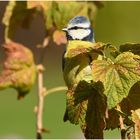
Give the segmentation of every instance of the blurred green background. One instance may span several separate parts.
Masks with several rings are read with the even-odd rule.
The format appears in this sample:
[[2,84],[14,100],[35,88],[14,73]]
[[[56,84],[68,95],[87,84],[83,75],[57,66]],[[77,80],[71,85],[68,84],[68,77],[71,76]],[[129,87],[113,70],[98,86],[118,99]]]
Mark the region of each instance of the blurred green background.
[[[115,45],[119,45],[128,42],[140,42],[140,2],[113,2],[104,2],[105,6],[99,10],[96,18],[95,33],[95,41],[109,42]],[[36,117],[33,111],[35,106],[37,102],[37,85],[34,86],[30,94],[20,101],[16,100],[16,91],[12,89],[8,89],[0,92],[0,138],[35,138],[36,136],[35,132],[36,126]],[[60,138],[58,139],[67,138],[84,138],[79,127],[71,124],[69,122],[65,123],[63,121],[63,115],[65,111],[65,91],[61,92],[55,93],[46,97],[45,101],[44,116],[44,127],[50,130],[50,134],[44,134],[43,137],[46,138]],[[61,68],[61,63],[64,47],[49,46],[46,51],[46,54],[44,60],[44,64],[46,69],[45,74],[45,85],[48,89],[53,87],[60,86],[64,85],[63,76]],[[40,17],[36,17],[32,23],[32,27],[28,30],[20,29],[17,30],[14,40],[28,46],[34,52],[36,63],[40,52],[35,46],[43,41],[44,34],[44,27],[42,19]],[[105,132],[105,138],[120,138],[119,134],[119,130],[115,130],[111,132]],[[0,1],[0,19],[1,21],[4,11],[7,2]],[[3,37],[4,31],[4,27],[0,22],[0,44],[4,43]],[[1,46],[0,51],[0,68],[4,56],[4,52]]]

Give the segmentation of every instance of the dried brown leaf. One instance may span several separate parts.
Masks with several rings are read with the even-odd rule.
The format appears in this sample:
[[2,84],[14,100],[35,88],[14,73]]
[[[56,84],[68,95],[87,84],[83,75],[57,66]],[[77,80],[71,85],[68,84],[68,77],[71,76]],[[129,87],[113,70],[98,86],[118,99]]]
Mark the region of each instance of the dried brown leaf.
[[57,45],[66,44],[67,42],[66,36],[64,32],[62,31],[56,30],[53,34],[53,40]]

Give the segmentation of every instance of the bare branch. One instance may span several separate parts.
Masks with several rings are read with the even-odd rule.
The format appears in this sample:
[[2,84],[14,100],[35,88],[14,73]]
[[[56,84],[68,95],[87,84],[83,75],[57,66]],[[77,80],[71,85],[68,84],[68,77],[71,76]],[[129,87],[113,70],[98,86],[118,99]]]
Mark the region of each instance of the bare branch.
[[38,65],[38,103],[36,111],[37,120],[36,127],[37,134],[36,138],[38,139],[42,139],[42,133],[44,129],[43,128],[43,119],[42,121],[43,116],[43,112],[44,100],[44,96],[43,96],[45,89],[43,86],[43,75],[44,67],[42,65]]
[[37,119],[36,126],[36,138],[38,139],[42,139],[42,134],[43,132],[47,132],[48,131],[44,129],[43,126],[43,116],[44,100],[45,96],[47,95],[58,91],[67,90],[67,87],[63,86],[53,88],[47,91],[45,87],[44,89],[43,80],[43,73],[44,69],[43,65],[39,64],[37,68],[38,68],[38,104],[35,108],[36,115]]

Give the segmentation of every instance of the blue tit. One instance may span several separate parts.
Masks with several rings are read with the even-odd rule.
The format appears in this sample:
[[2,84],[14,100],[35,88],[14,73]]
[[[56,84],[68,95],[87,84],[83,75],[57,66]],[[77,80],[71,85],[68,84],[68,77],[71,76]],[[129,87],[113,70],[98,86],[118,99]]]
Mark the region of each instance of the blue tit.
[[[68,56],[71,49],[81,48],[78,46],[85,46],[90,47],[94,44],[91,43],[95,42],[94,37],[93,30],[89,21],[86,17],[82,16],[77,16],[70,20],[67,27],[62,29],[62,30],[66,32],[66,36],[68,41],[68,46],[67,44],[66,50],[64,54],[62,65],[64,74],[64,79],[68,87],[73,85],[75,83],[76,79],[79,75],[84,74],[84,76],[89,75],[90,78],[91,76],[91,69],[89,65],[89,62],[90,64],[92,58],[91,58],[90,54],[87,58],[87,56],[78,57],[78,56],[74,59],[75,58],[71,59],[68,60]],[[81,74],[79,73],[76,77],[76,73],[81,69],[78,68],[83,67],[84,67],[81,72]],[[82,62],[79,62],[80,61]],[[82,77],[83,79],[83,76]],[[90,79],[91,81],[91,78]]]
[[[68,25],[62,31],[66,32],[66,36],[68,41],[67,47],[66,45],[66,50],[63,56],[63,73],[65,82],[68,89],[66,97],[66,102],[67,102],[65,115],[64,116],[64,121],[65,121],[69,120],[71,123],[76,124],[80,124],[81,127],[84,134],[86,138],[102,138],[103,136],[102,132],[100,133],[101,130],[97,128],[97,132],[94,131],[93,127],[96,127],[101,124],[103,120],[102,117],[98,116],[100,121],[98,123],[94,122],[95,118],[98,114],[98,109],[98,105],[100,109],[100,104],[96,102],[96,99],[100,97],[96,94],[98,93],[94,87],[93,88],[94,83],[92,75],[91,63],[93,59],[94,55],[91,53],[83,53],[81,52],[85,49],[90,49],[93,45],[95,43],[94,36],[94,31],[91,26],[90,22],[86,17],[82,16],[77,16],[75,17],[69,21]],[[89,118],[92,116],[90,114],[94,114],[95,112],[95,116],[93,115],[93,119]],[[100,135],[98,134],[99,131]]]
[[89,21],[86,17],[82,16],[77,16],[75,17],[69,21],[68,25],[67,27],[62,29],[62,30],[66,32],[67,40],[69,41],[74,40],[78,40],[91,42],[95,42],[94,37],[94,35],[93,30]]

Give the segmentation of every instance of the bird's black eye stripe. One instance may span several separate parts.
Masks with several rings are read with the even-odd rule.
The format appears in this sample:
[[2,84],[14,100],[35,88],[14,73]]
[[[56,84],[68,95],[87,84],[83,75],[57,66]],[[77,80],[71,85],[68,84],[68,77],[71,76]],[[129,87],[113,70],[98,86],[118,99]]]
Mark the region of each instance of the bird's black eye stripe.
[[68,30],[72,30],[83,29],[90,29],[88,28],[81,27],[75,26],[74,27],[68,28]]

